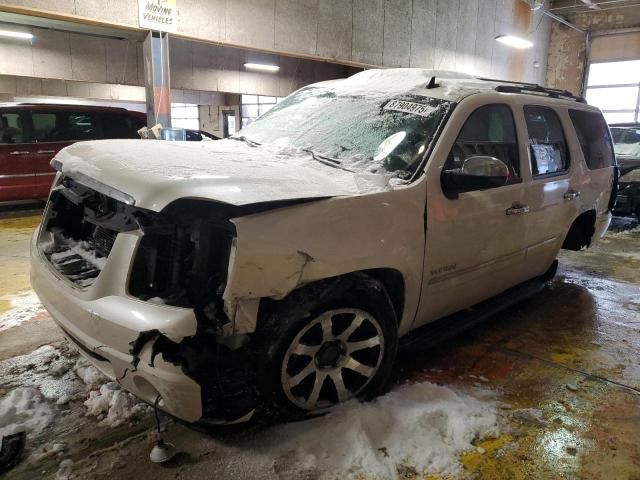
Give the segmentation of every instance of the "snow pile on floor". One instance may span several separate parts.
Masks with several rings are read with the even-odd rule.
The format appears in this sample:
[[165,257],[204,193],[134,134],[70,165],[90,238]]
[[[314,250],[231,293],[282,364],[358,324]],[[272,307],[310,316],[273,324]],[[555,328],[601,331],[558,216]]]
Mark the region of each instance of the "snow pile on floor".
[[491,392],[476,389],[473,395],[428,383],[422,383],[402,387],[368,404],[349,402],[329,415],[309,421],[287,425],[277,435],[285,438],[284,457],[294,462],[296,470],[312,472],[320,478],[365,478],[398,479],[398,469],[415,470],[418,474],[427,473],[447,476],[461,474],[462,468],[458,460],[463,452],[474,449],[472,441],[485,437],[497,436],[499,432],[497,411],[498,405]]
[[94,416],[101,420],[100,425],[113,427],[129,421],[138,419],[145,415],[148,411],[149,407],[138,400],[131,394],[121,389],[119,385],[114,382],[103,384],[98,391],[94,390],[89,393],[89,398],[83,403],[87,408],[86,416]]
[[121,389],[120,384],[110,381],[84,358],[79,358],[74,367],[75,374],[90,388],[88,399],[83,403],[87,409],[86,416],[96,416],[100,421],[100,425],[114,427],[126,422],[139,419],[149,411],[149,407],[138,400],[131,394]]
[[0,315],[0,332],[17,326],[25,322],[30,320],[44,310],[37,296],[32,292],[30,293],[8,297],[8,299],[11,304],[12,308],[6,312]]
[[24,428],[29,433],[39,433],[50,424],[54,417],[54,411],[37,389],[32,387],[19,387],[8,392],[5,396],[0,399],[0,438],[9,435],[19,432]]
[[82,357],[80,357],[77,361],[74,367],[76,374],[86,385],[91,386],[98,386],[108,381],[107,377],[106,377],[93,366],[89,361]]

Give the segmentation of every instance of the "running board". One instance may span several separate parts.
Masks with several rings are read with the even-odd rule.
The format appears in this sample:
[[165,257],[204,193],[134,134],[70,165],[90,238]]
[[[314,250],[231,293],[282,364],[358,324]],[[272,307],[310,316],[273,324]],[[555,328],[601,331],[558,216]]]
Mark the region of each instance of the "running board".
[[501,294],[464,310],[422,326],[410,332],[400,339],[399,348],[403,354],[415,354],[424,352],[438,343],[451,338],[481,323],[490,317],[542,291],[546,283],[539,279],[534,279],[507,290]]

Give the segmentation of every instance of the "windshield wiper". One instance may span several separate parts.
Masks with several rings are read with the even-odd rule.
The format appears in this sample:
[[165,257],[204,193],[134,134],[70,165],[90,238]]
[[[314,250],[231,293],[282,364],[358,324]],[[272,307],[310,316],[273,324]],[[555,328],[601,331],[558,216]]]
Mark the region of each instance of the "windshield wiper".
[[330,162],[328,163],[332,166],[339,166],[341,165],[341,161],[321,154],[319,154],[310,149],[306,148],[302,148],[303,151],[308,153],[312,156],[314,160],[319,161],[323,163]]
[[350,169],[343,167],[340,160],[319,154],[308,148],[303,148],[302,151],[309,153],[313,159],[325,165],[335,168],[354,173],[354,171]]
[[251,140],[244,135],[242,136],[233,136],[227,137],[230,139],[244,142],[251,146],[259,146],[260,144],[261,143]]

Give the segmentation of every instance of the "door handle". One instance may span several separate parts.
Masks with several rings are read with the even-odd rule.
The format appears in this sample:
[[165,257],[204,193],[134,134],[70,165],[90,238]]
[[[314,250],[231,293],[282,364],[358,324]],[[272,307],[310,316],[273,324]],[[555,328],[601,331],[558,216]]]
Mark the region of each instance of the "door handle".
[[510,207],[511,208],[506,209],[506,214],[509,215],[518,215],[527,213],[530,211],[530,207],[527,205],[515,204]]
[[36,154],[52,154],[57,152],[54,150],[37,150]]
[[18,150],[10,152],[10,155],[25,155],[31,153],[28,151],[16,151]]
[[572,200],[580,196],[580,193],[576,191],[572,190],[570,190],[565,193],[564,192],[563,198],[567,200]]

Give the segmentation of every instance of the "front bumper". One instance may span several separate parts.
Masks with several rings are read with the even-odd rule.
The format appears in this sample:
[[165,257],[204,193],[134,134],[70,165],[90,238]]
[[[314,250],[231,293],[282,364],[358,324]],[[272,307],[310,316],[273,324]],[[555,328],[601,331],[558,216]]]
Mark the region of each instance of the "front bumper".
[[140,232],[126,232],[118,235],[106,265],[93,285],[85,290],[80,290],[54,271],[37,246],[37,232],[34,236],[31,249],[31,282],[34,290],[45,307],[70,340],[78,346],[85,357],[111,380],[117,380],[126,389],[147,403],[153,404],[160,394],[159,407],[164,411],[185,421],[192,422],[201,419],[203,411],[200,386],[177,366],[167,362],[158,354],[152,363],[151,358],[153,340],[148,341],[136,356],[130,353],[132,342],[136,342],[143,333],[156,330],[174,342],[195,334],[197,323],[193,309],[151,304],[131,297],[126,294],[127,277],[131,260],[134,256],[140,237]]

